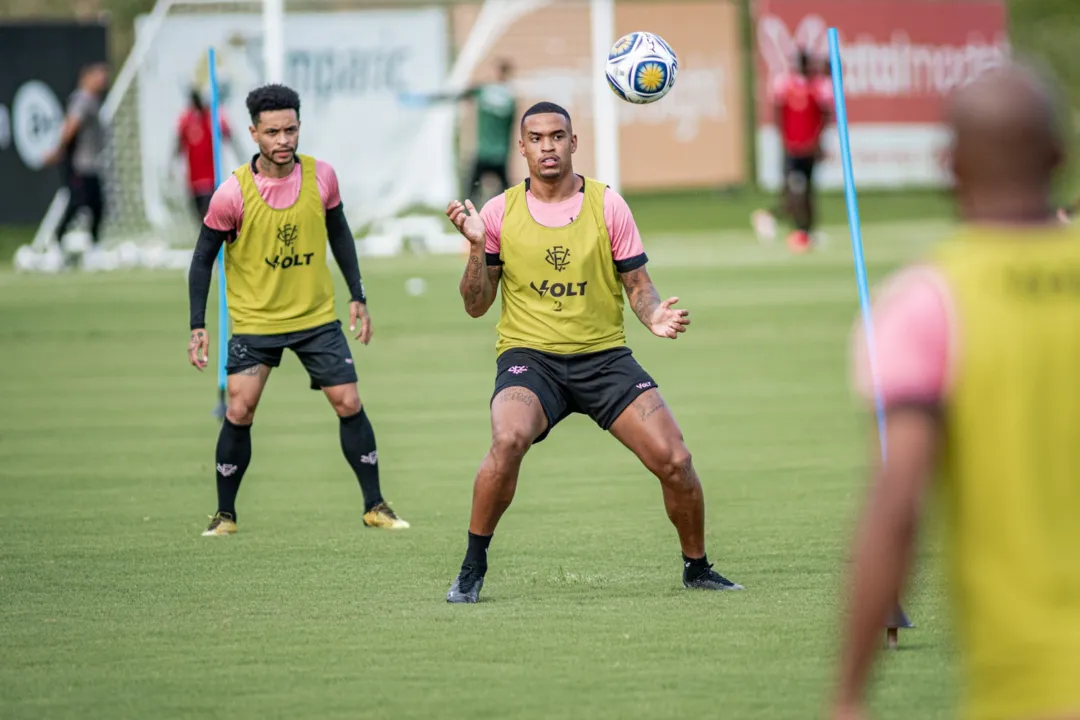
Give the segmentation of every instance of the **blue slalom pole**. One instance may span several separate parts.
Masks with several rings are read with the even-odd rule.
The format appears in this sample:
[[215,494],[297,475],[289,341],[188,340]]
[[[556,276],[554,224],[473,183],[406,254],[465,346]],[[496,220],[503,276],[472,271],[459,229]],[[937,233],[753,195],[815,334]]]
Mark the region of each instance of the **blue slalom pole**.
[[[885,414],[876,361],[873,322],[863,247],[860,220],[852,164],[838,31],[835,27],[827,29],[828,43],[834,96],[836,123],[839,138],[848,218],[860,305],[868,351],[868,357],[877,417],[880,451],[883,464],[886,456]],[[892,648],[898,647],[898,629],[914,627],[898,601],[893,613],[886,625],[888,646]]]
[[862,239],[858,205],[852,166],[848,124],[844,91],[838,33],[836,28],[828,28],[828,37],[837,130],[839,137],[848,218],[858,292],[868,349],[869,362],[878,424],[880,449],[883,462],[886,455],[885,420],[883,401],[881,394],[874,351],[875,347],[872,316]]
[[[214,414],[222,420],[225,416],[225,404],[227,377],[226,368],[227,349],[229,330],[229,319],[227,303],[224,246],[219,251],[217,262],[219,270],[219,288],[218,317],[219,337],[217,347],[218,369],[218,403]],[[221,155],[222,136],[219,112],[219,91],[216,73],[216,51],[211,47],[208,51],[208,64],[210,99],[211,129],[214,164],[214,177],[215,189],[222,184]]]

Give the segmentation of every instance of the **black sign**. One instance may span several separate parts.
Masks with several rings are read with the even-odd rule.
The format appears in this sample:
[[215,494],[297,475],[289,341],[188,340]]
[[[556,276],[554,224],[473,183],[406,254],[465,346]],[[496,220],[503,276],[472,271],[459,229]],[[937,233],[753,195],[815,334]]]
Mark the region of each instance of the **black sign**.
[[68,98],[76,86],[80,69],[85,65],[107,60],[107,31],[103,24],[93,24],[28,22],[24,23],[0,22],[0,94],[0,223],[34,223],[41,220],[61,182],[60,168],[44,165],[45,158],[56,148]]

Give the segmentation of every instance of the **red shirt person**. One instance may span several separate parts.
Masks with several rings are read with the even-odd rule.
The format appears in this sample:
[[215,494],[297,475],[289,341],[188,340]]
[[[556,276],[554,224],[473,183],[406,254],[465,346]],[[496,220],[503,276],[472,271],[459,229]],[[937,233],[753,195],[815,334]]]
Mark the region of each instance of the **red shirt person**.
[[[211,198],[215,190],[214,161],[210,110],[205,106],[198,92],[193,90],[190,97],[190,105],[181,116],[177,128],[177,155],[186,154],[188,177],[188,190],[200,221],[206,216]],[[231,129],[222,115],[220,121],[223,142],[232,140]]]
[[777,126],[783,143],[785,200],[797,230],[788,240],[793,250],[809,249],[811,232],[814,224],[814,210],[811,192],[814,167],[821,153],[821,136],[829,120],[833,103],[831,85],[827,76],[813,72],[810,55],[801,51],[795,71],[778,76],[771,89],[772,102],[775,108]]

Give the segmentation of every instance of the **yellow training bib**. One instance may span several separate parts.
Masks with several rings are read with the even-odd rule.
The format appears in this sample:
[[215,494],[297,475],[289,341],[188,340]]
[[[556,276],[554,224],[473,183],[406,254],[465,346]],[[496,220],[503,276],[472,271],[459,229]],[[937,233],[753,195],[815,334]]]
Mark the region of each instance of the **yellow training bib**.
[[1055,717],[1059,711],[1080,711],[1080,234],[1066,228],[1027,230],[970,229],[936,249],[935,260],[947,278],[956,307],[956,379],[946,407],[946,445],[941,467],[956,622],[965,666],[964,716],[971,719]]
[[225,245],[225,262],[228,306],[234,333],[263,335],[295,332],[331,322],[335,319],[333,282],[326,258],[327,238],[324,209],[317,183],[315,158],[301,155],[297,157],[301,167],[302,181],[298,199],[291,207],[279,210],[268,206],[257,188],[249,163],[233,172],[241,186],[244,210],[242,228],[236,240]]
[[528,211],[525,183],[507,190],[500,242],[502,306],[496,349],[499,354],[510,348],[528,348],[558,354],[574,354],[600,351],[624,345],[623,290],[614,263],[610,239],[604,216],[604,184],[585,178],[582,211],[568,226],[550,229],[537,223]]

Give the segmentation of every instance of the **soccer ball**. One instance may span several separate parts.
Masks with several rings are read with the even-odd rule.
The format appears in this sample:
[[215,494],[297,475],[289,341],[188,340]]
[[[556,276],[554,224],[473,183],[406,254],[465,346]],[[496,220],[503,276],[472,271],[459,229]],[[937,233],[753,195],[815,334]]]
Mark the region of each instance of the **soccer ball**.
[[674,87],[678,68],[677,56],[670,46],[660,37],[652,33],[639,31],[631,33],[619,39],[610,51],[606,68],[607,81],[613,92],[622,100],[636,104],[649,104],[661,99]]

